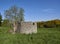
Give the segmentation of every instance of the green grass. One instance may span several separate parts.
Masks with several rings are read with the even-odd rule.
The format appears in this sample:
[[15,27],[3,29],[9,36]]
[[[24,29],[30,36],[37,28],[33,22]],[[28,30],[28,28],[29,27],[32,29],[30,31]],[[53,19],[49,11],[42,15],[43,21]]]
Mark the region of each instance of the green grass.
[[27,34],[29,35],[21,34],[13,34],[6,32],[9,31],[7,30],[11,28],[6,27],[0,27],[0,44],[60,44],[60,28],[40,28],[38,29],[38,33],[36,34]]

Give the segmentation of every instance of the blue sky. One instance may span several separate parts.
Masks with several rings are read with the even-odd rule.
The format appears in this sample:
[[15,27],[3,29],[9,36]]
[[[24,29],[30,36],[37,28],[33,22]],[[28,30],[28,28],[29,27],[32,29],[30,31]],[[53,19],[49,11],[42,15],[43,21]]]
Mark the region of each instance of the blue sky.
[[11,6],[16,5],[16,6],[24,8],[25,11],[24,14],[25,21],[43,21],[56,19],[60,19],[60,0],[0,0],[0,11],[3,17],[4,20],[4,12],[5,10],[10,8]]

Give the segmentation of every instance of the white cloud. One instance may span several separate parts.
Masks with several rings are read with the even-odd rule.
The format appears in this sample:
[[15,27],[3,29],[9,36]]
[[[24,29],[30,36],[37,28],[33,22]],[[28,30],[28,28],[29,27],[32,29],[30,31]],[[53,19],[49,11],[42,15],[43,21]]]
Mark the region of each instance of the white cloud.
[[44,9],[41,11],[46,12],[52,12],[56,9]]

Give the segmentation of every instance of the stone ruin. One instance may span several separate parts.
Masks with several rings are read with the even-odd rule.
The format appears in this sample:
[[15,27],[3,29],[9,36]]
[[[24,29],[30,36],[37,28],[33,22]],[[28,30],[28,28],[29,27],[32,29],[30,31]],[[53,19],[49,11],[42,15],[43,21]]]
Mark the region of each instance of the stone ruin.
[[17,25],[13,27],[15,27],[14,31],[15,33],[19,33],[28,34],[37,33],[37,23],[35,22],[23,22],[19,23],[20,22],[16,23]]

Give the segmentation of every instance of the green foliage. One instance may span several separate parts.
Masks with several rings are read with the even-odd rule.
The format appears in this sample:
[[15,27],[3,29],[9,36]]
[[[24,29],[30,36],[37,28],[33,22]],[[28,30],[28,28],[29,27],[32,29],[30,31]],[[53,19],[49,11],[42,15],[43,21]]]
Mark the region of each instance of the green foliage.
[[37,27],[39,28],[43,28],[44,26],[44,22],[37,22]]
[[[6,32],[11,28],[7,27],[0,27],[0,44],[60,44],[60,30],[59,32],[60,28],[40,28],[38,29],[38,33],[36,34],[28,34],[28,35],[17,33],[18,34],[13,34]],[[3,30],[4,30],[4,31],[3,32]]]
[[56,26],[56,27],[60,27],[60,20],[56,19],[55,21],[54,19],[54,22]]
[[2,23],[2,16],[0,12],[0,27]]
[[7,28],[9,21],[5,19],[4,19],[2,23],[2,26],[6,26]]
[[37,22],[37,27],[39,28],[43,27],[48,28],[60,27],[60,20],[56,19],[57,20],[53,20],[44,22]]
[[6,19],[4,19],[2,23],[2,26],[5,27],[10,27],[12,25],[8,22],[10,21]]

